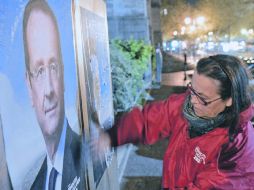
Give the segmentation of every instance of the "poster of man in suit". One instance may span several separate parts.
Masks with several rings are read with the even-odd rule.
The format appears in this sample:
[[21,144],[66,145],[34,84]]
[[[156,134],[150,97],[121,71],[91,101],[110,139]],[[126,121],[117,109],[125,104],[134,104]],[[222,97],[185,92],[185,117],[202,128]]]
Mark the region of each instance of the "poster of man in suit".
[[[64,88],[63,71],[64,67],[61,52],[61,47],[58,28],[56,19],[51,9],[45,0],[31,0],[26,6],[23,19],[23,36],[25,57],[26,69],[26,82],[32,104],[45,142],[47,153],[42,166],[31,188],[32,189],[38,189],[48,187],[48,189],[61,189],[65,189],[74,183],[76,188],[80,189],[83,179],[81,179],[81,137],[72,130],[65,115],[64,100]],[[53,180],[51,184],[51,179]]]
[[[5,2],[1,7],[0,19],[5,27],[1,30],[0,37],[0,43],[2,46],[0,54],[2,62],[0,69],[0,86],[2,94],[0,97],[3,132],[5,143],[6,160],[9,170],[8,172],[14,189],[76,189],[85,189],[84,184],[85,174],[84,155],[81,151],[82,140],[80,127],[77,111],[77,81],[75,60],[73,42],[71,6],[71,2],[63,0],[58,1],[34,0],[29,1]],[[1,190],[6,187],[0,187]]]

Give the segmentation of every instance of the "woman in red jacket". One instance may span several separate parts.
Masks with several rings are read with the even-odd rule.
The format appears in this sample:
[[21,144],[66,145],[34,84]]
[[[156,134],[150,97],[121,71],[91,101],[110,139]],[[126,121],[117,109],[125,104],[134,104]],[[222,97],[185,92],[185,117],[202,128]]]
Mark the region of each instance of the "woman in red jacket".
[[249,88],[249,77],[243,65],[237,58],[227,55],[215,55],[200,60],[197,64],[191,83],[188,84],[188,89],[186,93],[169,96],[167,100],[155,102],[145,105],[143,109],[135,108],[131,111],[123,116],[109,132],[101,135],[102,141],[98,142],[100,147],[111,145],[116,146],[128,143],[137,143],[152,144],[163,138],[169,138],[169,143],[163,161],[163,176],[162,185],[164,189],[226,189],[245,190],[254,189],[254,131],[250,120],[253,116],[254,108],[251,103]]

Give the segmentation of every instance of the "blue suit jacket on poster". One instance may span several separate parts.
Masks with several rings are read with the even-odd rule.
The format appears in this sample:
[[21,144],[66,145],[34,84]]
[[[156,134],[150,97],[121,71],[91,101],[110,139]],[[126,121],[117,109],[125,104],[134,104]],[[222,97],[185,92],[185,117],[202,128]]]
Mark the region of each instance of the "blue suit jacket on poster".
[[[62,185],[62,189],[67,189],[73,185],[73,190],[75,186],[78,189],[85,189],[84,182],[84,177],[82,174],[85,169],[86,168],[82,168],[81,159],[81,137],[74,132],[72,130],[69,125],[67,123],[67,127],[65,143],[65,148],[63,164],[63,168]],[[37,189],[44,190],[45,188],[46,177],[47,169],[47,161],[46,156],[38,174],[36,178],[31,187],[31,190],[39,190]],[[78,185],[75,184],[77,184],[77,180],[79,180]]]

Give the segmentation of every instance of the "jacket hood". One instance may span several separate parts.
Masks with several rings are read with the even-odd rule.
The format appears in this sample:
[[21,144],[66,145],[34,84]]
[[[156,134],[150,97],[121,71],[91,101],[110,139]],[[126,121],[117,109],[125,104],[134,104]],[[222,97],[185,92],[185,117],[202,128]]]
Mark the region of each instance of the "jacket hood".
[[240,113],[239,122],[240,124],[250,121],[254,115],[254,104],[251,104],[249,107],[242,112]]
[[219,165],[220,169],[229,170],[239,166],[237,164],[239,157],[240,157],[245,154],[244,153],[246,149],[244,148],[247,146],[248,140],[248,126],[251,125],[246,123],[251,120],[254,114],[254,105],[250,105],[247,109],[240,113],[239,122],[239,126],[242,130],[235,137],[233,142],[229,142],[223,145],[219,160]]

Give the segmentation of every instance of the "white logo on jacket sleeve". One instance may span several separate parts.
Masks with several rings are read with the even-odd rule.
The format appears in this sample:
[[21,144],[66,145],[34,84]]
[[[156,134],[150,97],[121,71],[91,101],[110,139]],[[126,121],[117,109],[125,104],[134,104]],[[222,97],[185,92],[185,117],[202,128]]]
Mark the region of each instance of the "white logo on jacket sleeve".
[[201,152],[199,147],[197,147],[199,146],[195,147],[195,154],[193,158],[194,158],[194,159],[197,163],[201,163],[205,164],[205,160],[206,158],[205,154],[204,154]]

